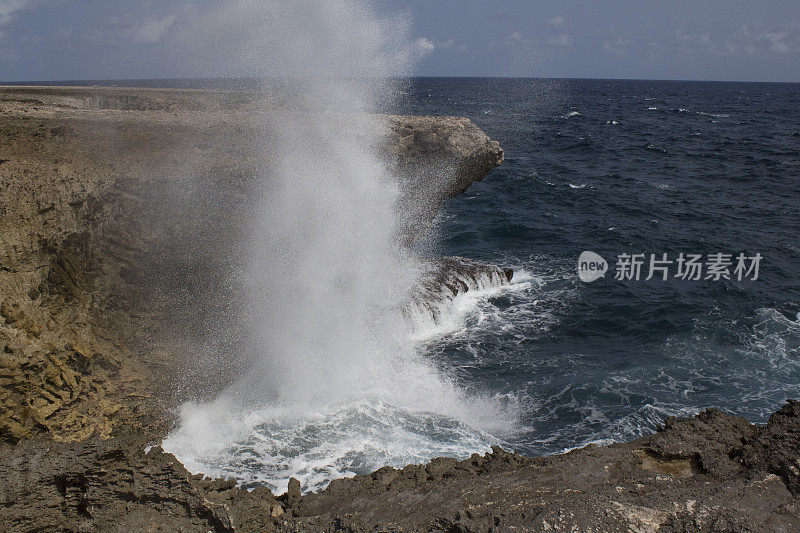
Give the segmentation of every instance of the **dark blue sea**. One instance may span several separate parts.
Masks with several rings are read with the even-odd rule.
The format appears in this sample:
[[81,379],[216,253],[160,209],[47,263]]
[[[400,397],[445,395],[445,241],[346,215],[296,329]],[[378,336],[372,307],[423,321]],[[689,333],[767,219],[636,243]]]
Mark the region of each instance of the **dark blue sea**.
[[[398,111],[406,113],[467,116],[505,148],[506,162],[461,196],[445,202],[434,246],[440,254],[469,256],[525,270],[535,279],[530,289],[489,299],[461,332],[430,345],[430,355],[453,367],[468,387],[519,401],[526,429],[509,442],[522,453],[545,454],[595,441],[626,440],[654,430],[667,415],[688,415],[713,406],[761,423],[788,398],[800,396],[800,84],[590,80],[473,79],[417,79],[407,85]],[[758,280],[686,280],[657,276],[646,282],[646,263],[640,280],[615,280],[614,268],[618,255],[628,253],[677,259],[679,253],[740,255],[762,255]],[[577,279],[577,256],[588,249],[609,261],[606,277],[587,284]]]

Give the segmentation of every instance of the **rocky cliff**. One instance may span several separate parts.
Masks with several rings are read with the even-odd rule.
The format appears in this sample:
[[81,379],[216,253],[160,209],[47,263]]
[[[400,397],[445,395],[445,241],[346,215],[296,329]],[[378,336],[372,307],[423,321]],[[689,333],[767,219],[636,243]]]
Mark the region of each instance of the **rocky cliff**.
[[[105,437],[129,430],[160,434],[169,419],[166,410],[189,395],[209,396],[232,379],[248,362],[247,350],[236,344],[236,319],[229,313],[237,295],[231,276],[241,269],[246,224],[255,211],[253,188],[278,158],[270,144],[270,110],[277,104],[262,93],[102,88],[5,88],[0,91],[0,383],[0,440],[11,442],[41,434],[60,440],[83,439],[95,433]],[[404,239],[412,241],[429,226],[442,200],[465,189],[504,159],[500,147],[466,119],[386,116],[388,135],[382,142],[387,163],[396,170],[407,216]],[[208,346],[231,355],[225,368],[208,366],[201,353]],[[231,335],[210,337],[209,331],[233,330]]]
[[[800,531],[800,403],[788,402],[762,428],[712,409],[683,420],[668,419],[659,433],[625,444],[587,448],[546,458],[526,458],[500,450],[463,461],[443,459],[336,481],[319,494],[301,494],[297,482],[278,498],[265,489],[245,491],[228,481],[191,476],[174,457],[152,447],[171,425],[170,409],[185,399],[210,397],[248,365],[248,351],[234,341],[241,335],[211,336],[208,331],[234,331],[239,326],[230,309],[237,297],[228,273],[236,270],[245,224],[252,212],[252,185],[275,161],[260,112],[278,104],[267,95],[233,92],[108,89],[8,88],[0,90],[0,457],[0,531],[626,531]],[[395,167],[408,217],[403,238],[410,243],[427,229],[444,198],[460,193],[502,161],[502,149],[466,119],[386,116],[390,133],[383,140],[387,162]],[[489,282],[506,283],[513,273],[464,259],[448,258],[431,265],[414,304],[435,318],[438,301]],[[230,355],[226,368],[205,366],[202,346]]]

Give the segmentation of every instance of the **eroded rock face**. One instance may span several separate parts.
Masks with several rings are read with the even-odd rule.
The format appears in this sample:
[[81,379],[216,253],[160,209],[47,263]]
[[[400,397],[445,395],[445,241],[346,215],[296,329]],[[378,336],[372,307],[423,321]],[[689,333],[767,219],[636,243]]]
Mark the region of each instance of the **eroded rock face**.
[[755,438],[750,440],[744,447],[742,451],[742,462],[753,471],[770,473],[778,475],[786,482],[787,486],[796,497],[800,497],[800,403],[796,400],[791,400],[771,416],[765,428],[758,430]]
[[[139,531],[169,530],[234,532],[234,515],[238,525],[245,525],[254,532],[272,526],[272,514],[283,515],[283,506],[266,488],[249,492],[235,489],[233,483],[190,475],[174,457],[156,448],[145,452],[145,441],[136,438],[104,440],[94,438],[80,443],[59,443],[31,440],[23,442],[13,448],[0,448],[0,477],[4,482],[0,489],[0,523],[5,531],[59,530],[64,531]],[[229,499],[233,493],[236,501]]]
[[[753,426],[741,419],[710,409],[691,419],[671,419],[658,433],[629,443],[603,447],[590,446],[566,454],[530,459],[495,447],[490,453],[463,460],[442,457],[424,465],[410,465],[400,469],[384,467],[368,475],[336,480],[320,493],[300,494],[299,483],[290,483],[288,493],[275,498],[267,489],[241,490],[232,482],[191,476],[173,456],[155,448],[145,451],[145,441],[135,437],[77,442],[25,441],[14,447],[0,447],[0,527],[5,531],[56,530],[105,531],[109,530],[258,531],[654,531],[663,532],[692,531],[796,531],[800,525],[800,500],[791,491],[795,473],[786,466],[797,460],[798,402],[789,402],[763,427]],[[703,457],[727,456],[737,468],[706,466]],[[770,467],[787,474],[768,473]]]
[[461,257],[445,257],[425,261],[426,267],[417,284],[410,292],[409,299],[404,309],[407,318],[413,323],[420,321],[438,324],[443,315],[450,311],[449,306],[457,297],[471,291],[485,291],[499,289],[510,284],[513,276],[513,269],[499,267],[492,264]]
[[468,119],[455,117],[386,116],[392,130],[387,151],[394,156],[392,163],[396,166],[403,194],[401,212],[407,213],[404,222],[404,232],[408,241],[413,241],[427,232],[444,199],[462,194],[474,182],[483,180],[488,172],[503,163],[504,153],[498,142],[492,140]]
[[[106,437],[129,431],[162,432],[171,419],[167,408],[187,398],[206,398],[234,379],[255,355],[237,340],[248,336],[233,310],[242,291],[235,278],[247,256],[247,228],[258,209],[253,190],[278,160],[269,133],[270,110],[280,105],[268,95],[240,92],[97,88],[0,88],[0,384],[0,441],[13,442],[44,433],[54,439],[83,439],[94,433]],[[502,161],[502,149],[466,119],[386,116],[390,133],[383,143],[387,163],[396,169],[406,214],[403,239],[409,243],[428,227],[444,197],[460,192]],[[202,354],[205,349],[226,355],[224,368],[185,354]]]
[[646,439],[646,450],[655,457],[664,460],[685,460],[691,462],[692,467],[721,479],[739,474],[742,468],[741,459],[744,444],[752,439],[757,429],[742,418],[729,415],[717,409],[707,409],[691,419],[676,419],[672,416],[666,420],[662,429],[652,436]]

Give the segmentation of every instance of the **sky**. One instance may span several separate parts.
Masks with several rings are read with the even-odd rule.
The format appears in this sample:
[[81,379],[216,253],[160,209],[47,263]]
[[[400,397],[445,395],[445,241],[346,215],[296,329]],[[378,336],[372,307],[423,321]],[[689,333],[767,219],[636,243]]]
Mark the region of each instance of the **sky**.
[[[424,76],[498,76],[766,81],[800,81],[800,0],[741,1],[737,0],[572,0],[550,1],[522,0],[377,0],[370,4],[381,17],[398,16],[419,55],[409,74]],[[224,0],[0,0],[0,81],[208,77],[242,74],[214,61],[199,62],[191,39],[199,39],[207,25],[198,25]]]

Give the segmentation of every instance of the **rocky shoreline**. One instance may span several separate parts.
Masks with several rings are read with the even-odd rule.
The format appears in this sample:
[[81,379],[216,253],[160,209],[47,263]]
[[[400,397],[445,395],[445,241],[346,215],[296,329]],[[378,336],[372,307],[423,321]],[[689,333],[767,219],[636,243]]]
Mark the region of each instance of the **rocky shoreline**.
[[190,475],[172,455],[147,447],[144,439],[133,437],[65,443],[33,439],[0,448],[0,522],[6,531],[353,531],[627,531],[648,532],[707,531],[712,532],[797,531],[800,526],[800,402],[790,402],[771,416],[766,426],[760,427],[710,408],[691,419],[668,419],[656,434],[627,443],[601,447],[589,446],[569,453],[540,458],[527,458],[495,448],[491,453],[459,461],[447,457],[399,469],[385,467],[371,474],[336,480],[320,493],[300,494],[299,483],[290,482],[288,493],[275,497],[266,487],[249,491],[237,488],[234,482]]
[[[296,483],[280,498],[261,488],[248,493],[228,481],[191,476],[175,458],[154,447],[173,424],[174,407],[188,399],[210,399],[247,367],[253,354],[237,343],[236,284],[227,274],[241,268],[241,235],[253,206],[254,179],[276,163],[262,113],[281,104],[263,93],[103,88],[17,88],[0,88],[0,478],[0,529],[11,531],[183,530],[188,531],[508,531],[800,531],[800,403],[788,402],[762,428],[712,409],[685,420],[667,420],[659,433],[625,444],[586,448],[546,458],[526,458],[500,450],[461,461],[446,459],[335,481],[320,494],[300,494]],[[380,141],[397,177],[405,213],[402,238],[410,243],[428,230],[444,198],[461,193],[503,161],[502,149],[466,118],[385,116],[390,134]],[[424,291],[435,298],[450,297],[479,286],[484,278],[505,284],[513,273],[461,258],[445,258],[434,266]],[[230,355],[224,368],[212,365],[201,356],[204,345]],[[209,324],[232,335],[211,338]],[[418,303],[435,315],[435,306],[424,300]]]

